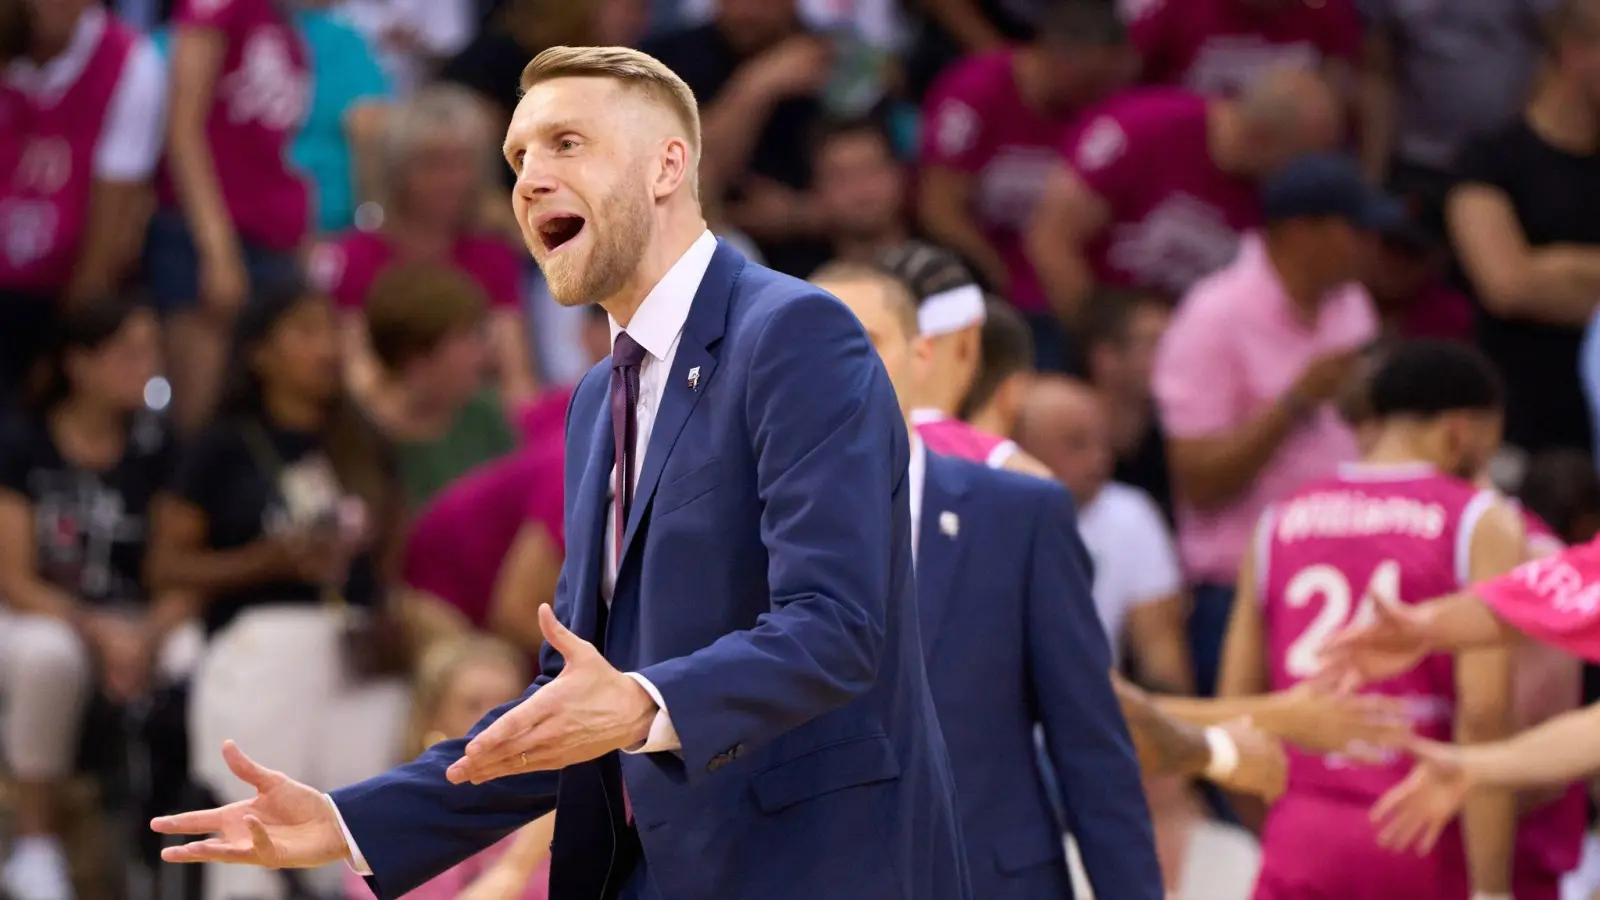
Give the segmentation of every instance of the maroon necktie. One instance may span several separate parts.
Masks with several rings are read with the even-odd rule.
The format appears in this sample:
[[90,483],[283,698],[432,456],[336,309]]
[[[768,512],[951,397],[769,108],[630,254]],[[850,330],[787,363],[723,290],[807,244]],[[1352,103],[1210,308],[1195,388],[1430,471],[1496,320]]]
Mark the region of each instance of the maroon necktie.
[[614,536],[617,568],[621,568],[623,543],[634,485],[634,464],[638,429],[636,412],[640,389],[640,366],[647,352],[631,337],[622,330],[616,335],[612,356],[612,372],[610,384],[610,400],[613,429],[615,470],[613,510],[615,519]]

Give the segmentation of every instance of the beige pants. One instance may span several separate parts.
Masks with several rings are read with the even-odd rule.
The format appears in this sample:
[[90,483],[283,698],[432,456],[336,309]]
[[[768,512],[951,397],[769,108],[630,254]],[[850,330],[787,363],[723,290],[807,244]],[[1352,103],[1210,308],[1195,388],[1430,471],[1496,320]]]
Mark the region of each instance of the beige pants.
[[[325,607],[269,607],[246,611],[214,637],[194,676],[189,719],[192,762],[197,779],[224,804],[250,798],[255,792],[231,774],[219,752],[224,739],[233,739],[256,761],[324,791],[379,774],[398,762],[411,698],[401,681],[381,681],[355,685],[346,678],[342,640],[343,616]],[[279,873],[243,866],[210,865],[205,877],[206,900],[279,900],[286,888]],[[304,873],[310,887],[329,896],[339,890],[343,875],[342,865]]]
[[83,713],[94,687],[91,653],[70,625],[58,619],[17,613],[0,606],[0,752],[13,775],[22,782],[54,781],[71,775],[75,762]]

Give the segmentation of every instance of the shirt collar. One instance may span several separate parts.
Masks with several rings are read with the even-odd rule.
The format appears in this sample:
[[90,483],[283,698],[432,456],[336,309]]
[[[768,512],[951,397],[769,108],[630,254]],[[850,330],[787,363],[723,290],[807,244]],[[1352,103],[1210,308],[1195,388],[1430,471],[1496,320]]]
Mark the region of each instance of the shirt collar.
[[26,94],[39,95],[65,90],[83,72],[92,57],[106,27],[107,15],[104,9],[94,5],[81,14],[66,49],[40,66],[25,57],[13,60],[3,72],[6,84]]
[[[657,361],[665,360],[684,328],[695,296],[716,251],[717,239],[707,229],[673,265],[649,293],[634,314],[625,331]],[[612,345],[623,328],[614,318],[608,316]]]

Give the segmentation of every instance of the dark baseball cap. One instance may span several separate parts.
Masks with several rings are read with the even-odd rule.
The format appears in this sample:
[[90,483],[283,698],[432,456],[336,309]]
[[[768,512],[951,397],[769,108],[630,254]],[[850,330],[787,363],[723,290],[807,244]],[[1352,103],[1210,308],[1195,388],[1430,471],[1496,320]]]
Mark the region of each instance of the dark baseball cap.
[[1267,179],[1262,192],[1262,202],[1265,219],[1270,222],[1302,218],[1342,218],[1362,229],[1380,232],[1391,231],[1406,220],[1404,206],[1369,184],[1359,166],[1349,157],[1333,154],[1312,154],[1295,158]]

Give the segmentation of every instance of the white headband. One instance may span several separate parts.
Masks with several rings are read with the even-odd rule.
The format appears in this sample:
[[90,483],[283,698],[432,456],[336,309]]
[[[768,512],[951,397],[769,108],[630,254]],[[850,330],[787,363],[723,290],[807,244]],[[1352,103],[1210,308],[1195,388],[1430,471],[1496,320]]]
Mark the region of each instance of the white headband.
[[974,325],[983,324],[986,316],[984,295],[980,287],[974,284],[969,284],[932,295],[922,302],[918,309],[918,324],[920,333],[925,336],[935,337],[949,334]]

